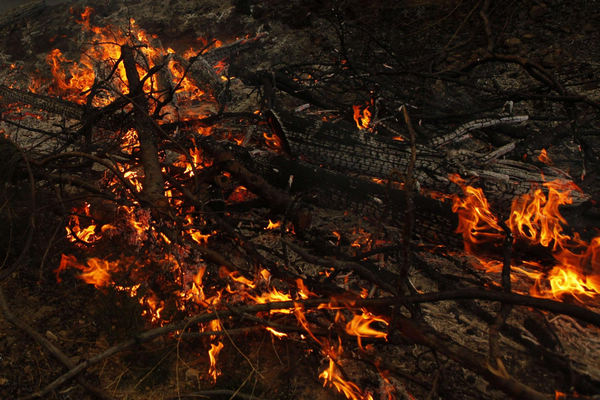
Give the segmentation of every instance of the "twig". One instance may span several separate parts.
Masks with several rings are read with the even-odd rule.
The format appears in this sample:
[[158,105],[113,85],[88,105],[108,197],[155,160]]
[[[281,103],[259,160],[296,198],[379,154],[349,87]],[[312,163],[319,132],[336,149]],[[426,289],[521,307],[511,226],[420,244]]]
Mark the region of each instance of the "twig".
[[237,391],[225,389],[214,389],[212,390],[207,390],[178,395],[176,396],[167,398],[167,400],[175,400],[186,399],[193,400],[191,399],[213,398],[213,396],[231,396],[235,395],[235,398],[238,398],[252,400],[262,400],[262,398],[252,395],[241,393]]
[[397,289],[391,284],[383,280],[372,271],[359,263],[351,261],[341,261],[328,258],[322,258],[312,255],[306,250],[292,242],[282,238],[282,242],[308,262],[331,267],[338,269],[349,269],[359,274],[362,278],[374,283],[383,289],[394,294],[398,293]]
[[[90,366],[94,365],[105,359],[134,346],[174,331],[180,330],[190,325],[199,323],[208,322],[218,318],[214,312],[207,312],[190,317],[183,321],[156,328],[143,332],[136,336],[109,348],[103,352],[86,360],[70,369],[67,373],[63,374],[41,390],[31,395],[29,398],[39,398],[43,397],[63,384],[79,374]],[[296,302],[288,301],[284,302],[275,302],[235,308],[236,313],[270,311],[270,310],[292,308]],[[315,305],[327,303],[330,299],[312,299],[301,302]],[[220,311],[219,317],[223,318],[233,315],[234,311],[228,310]]]
[[400,284],[405,283],[409,272],[411,262],[410,255],[410,246],[413,230],[415,218],[414,191],[415,183],[414,172],[416,161],[416,134],[411,122],[406,106],[402,106],[403,116],[409,132],[411,150],[409,163],[406,168],[405,177],[404,188],[406,205],[405,206],[403,232],[403,246],[402,251],[403,259],[400,268]]
[[[499,332],[506,320],[512,309],[512,305],[503,302],[499,311],[494,321],[489,328],[489,363],[496,368],[500,368],[501,364],[501,360],[499,357]],[[505,234],[503,250],[503,265],[501,277],[502,288],[504,292],[510,294],[511,292],[511,263],[513,236],[511,231],[502,218],[500,224]]]
[[[552,300],[533,297],[511,293],[466,288],[443,292],[438,292],[402,297],[393,297],[374,299],[362,299],[353,297],[343,298],[315,298],[304,300],[273,302],[233,308],[233,309],[221,311],[219,316],[222,318],[241,313],[254,313],[279,309],[292,309],[298,304],[311,307],[329,303],[333,300],[351,302],[354,307],[387,306],[408,303],[418,303],[465,299],[476,299],[498,301],[517,305],[528,306],[574,317],[594,325],[600,327],[600,314],[594,312],[581,307]],[[77,365],[44,388],[29,397],[34,398],[42,397],[77,375],[90,366],[133,346],[174,331],[180,330],[184,327],[193,324],[208,322],[218,317],[213,311],[195,315],[185,320],[143,332],[136,336],[116,345],[93,357]]]

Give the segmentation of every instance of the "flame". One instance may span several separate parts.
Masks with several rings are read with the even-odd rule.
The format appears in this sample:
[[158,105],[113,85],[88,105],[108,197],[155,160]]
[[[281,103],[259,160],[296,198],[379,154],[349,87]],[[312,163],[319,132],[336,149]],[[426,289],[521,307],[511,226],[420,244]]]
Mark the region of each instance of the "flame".
[[[177,207],[177,218],[160,224],[153,220],[150,210],[142,207],[137,193],[131,193],[114,174],[106,172],[102,182],[120,201],[116,207],[114,224],[102,224],[92,218],[89,203],[81,210],[75,210],[66,227],[68,240],[88,242],[92,251],[101,249],[95,242],[104,235],[115,240],[123,238],[136,248],[127,253],[135,256],[106,259],[91,256],[83,262],[73,255],[64,254],[55,272],[59,282],[61,273],[67,269],[77,269],[77,278],[98,288],[112,287],[135,298],[144,309],[143,314],[152,324],[166,325],[174,311],[179,312],[216,309],[223,300],[251,300],[258,304],[315,297],[301,279],[297,279],[293,295],[271,287],[271,274],[265,269],[259,269],[253,281],[236,271],[231,272],[222,266],[218,275],[229,282],[227,290],[214,287],[214,278],[198,255],[191,252],[195,243],[206,247],[209,237],[217,233],[205,234],[207,223],[201,217],[201,210],[183,207],[183,195],[174,184],[164,187],[169,203]],[[87,7],[81,14],[78,22],[87,35],[89,45],[78,58],[55,48],[48,55],[46,60],[54,77],[47,92],[80,104],[87,104],[89,94],[96,83],[101,82],[90,105],[101,108],[129,92],[124,64],[121,60],[121,45],[134,45],[138,74],[144,78],[155,67],[165,64],[164,75],[157,74],[144,81],[143,89],[150,104],[150,115],[173,87],[177,104],[161,109],[157,124],[206,116],[207,107],[197,106],[202,102],[210,106],[215,102],[210,93],[191,78],[182,59],[174,56],[175,51],[154,46],[156,37],[140,29],[132,18],[127,30],[112,26],[97,27],[92,24],[93,9]],[[320,345],[330,364],[320,375],[326,385],[331,385],[351,399],[372,399],[371,395],[362,392],[357,385],[344,379],[336,361],[343,350],[340,343],[337,350],[329,347],[327,338],[318,339],[312,332],[303,305],[296,303],[288,310],[273,310],[269,313],[292,314],[308,335]],[[122,153],[131,157],[120,157],[115,165],[124,179],[138,192],[142,192],[143,170],[135,167],[132,160],[139,159],[140,144],[137,131],[130,129],[110,137],[118,142]],[[171,164],[169,154],[160,154],[164,174],[186,179],[211,164],[192,140],[193,146],[185,157],[181,156]],[[387,325],[387,321],[364,310],[345,325],[347,332],[356,336],[359,343],[362,337],[386,338],[386,334],[372,327],[375,322]],[[225,345],[211,334],[208,375],[214,383],[221,373],[217,366],[217,359]],[[355,119],[359,129],[369,129],[372,111],[367,107],[354,106]],[[244,201],[256,197],[243,186],[239,186],[227,198],[228,202]],[[361,230],[354,233],[355,245],[369,248],[374,241],[368,232]],[[264,134],[268,147],[282,149],[281,139],[275,135]],[[224,329],[218,319],[201,326],[201,331],[220,331]],[[329,306],[329,310],[337,310],[336,321],[343,322],[342,307]],[[198,134],[207,136],[212,134],[211,128],[195,127]],[[227,66],[224,60],[213,67],[221,74]],[[269,332],[279,338],[288,334],[266,327]],[[266,229],[277,229],[282,223],[270,221]],[[161,280],[175,289],[161,291]],[[197,50],[190,49],[184,59],[199,54]],[[173,233],[180,227],[184,234],[178,236]],[[174,305],[165,295],[175,295]],[[130,104],[122,110],[129,113],[132,109]],[[31,87],[48,87],[36,82]],[[212,47],[222,46],[217,40]]]
[[190,176],[190,177],[194,176],[194,171],[201,169],[205,167],[209,167],[212,163],[212,161],[204,160],[202,150],[197,148],[193,139],[192,140],[193,144],[194,142],[194,147],[189,150],[189,158],[192,163],[188,162],[188,157],[181,155],[175,163],[174,161],[174,165],[185,169],[183,174]]
[[212,236],[214,235],[210,234],[203,234],[195,228],[192,228],[187,231],[192,239],[193,240],[198,244],[200,245],[204,245],[208,244],[208,239]]
[[[572,203],[571,192],[580,190],[574,183],[558,180],[544,183],[547,194],[540,188],[517,198],[512,202],[510,217],[505,222],[513,234],[514,240],[549,248],[556,263],[547,273],[532,272],[515,265],[512,269],[527,276],[535,281],[530,291],[533,296],[559,298],[567,293],[574,296],[582,295],[591,297],[600,294],[600,235],[588,242],[582,239],[578,233],[570,234],[563,229],[567,222],[560,212],[559,207]],[[459,221],[457,232],[462,234],[467,253],[474,253],[476,245],[483,243],[499,243],[504,234],[481,189],[474,188],[466,185],[460,177],[451,175],[450,179],[461,186],[465,198],[455,196],[453,200],[453,211],[458,213]],[[501,269],[501,263],[491,263],[479,260],[486,269],[491,271]],[[541,267],[534,261],[523,261],[529,267]]]
[[456,175],[451,175],[450,180],[458,184],[462,189],[465,196],[463,200],[456,195],[453,200],[452,211],[458,214],[459,222],[456,232],[462,234],[467,252],[471,252],[471,244],[475,244],[502,238],[501,234],[502,230],[495,215],[491,211],[490,206],[482,190],[471,186],[466,186],[460,176]]
[[269,223],[267,227],[264,229],[269,230],[271,230],[280,228],[281,224],[281,221],[272,222],[269,218]]
[[543,163],[548,165],[552,165],[552,161],[549,156],[548,157],[547,151],[544,147],[540,152],[539,157],[538,155],[538,160]]
[[298,290],[298,294],[301,299],[307,299],[310,297],[316,297],[317,295],[309,290],[305,285],[302,279],[298,278],[297,280],[296,278],[296,283]]
[[102,288],[112,283],[111,277],[112,273],[119,270],[120,263],[118,260],[113,262],[108,261],[97,258],[91,258],[87,260],[86,264],[80,263],[75,256],[63,254],[58,268],[54,272],[56,273],[57,279],[60,282],[59,274],[69,268],[79,269],[82,273],[77,277],[87,283],[92,284],[97,288]]
[[280,332],[270,327],[265,327],[265,329],[275,336],[279,338],[287,337],[288,336],[286,333]]
[[255,288],[256,284],[236,271],[231,272],[227,270],[228,269],[222,266],[219,271],[219,275],[222,277],[228,277],[234,281],[246,286],[250,288]]
[[164,301],[160,299],[154,294],[150,294],[149,296],[144,297],[139,300],[139,303],[147,308],[142,312],[142,315],[148,317],[152,323],[163,323],[161,313],[164,309],[165,305]]
[[220,352],[224,346],[222,342],[218,342],[217,345],[211,343],[211,347],[208,351],[210,362],[210,368],[209,366],[208,374],[211,378],[214,384],[221,373],[222,372],[218,369],[217,365],[217,358]]
[[[263,304],[271,302],[284,301],[292,301],[291,295],[279,291],[275,288],[271,288],[270,292],[265,292],[258,296],[250,296],[255,302],[259,304]],[[286,309],[280,309],[278,310],[271,310],[270,312],[271,314],[275,313],[288,314],[292,313],[292,310]]]
[[323,379],[323,384],[324,388],[328,384],[333,385],[337,391],[344,394],[347,399],[356,400],[373,400],[372,394],[364,393],[356,384],[345,379],[342,375],[334,360],[343,350],[340,342],[337,349],[330,347],[329,349],[325,348],[324,351],[326,354],[329,362],[328,367],[319,374],[319,379]]
[[357,126],[359,130],[365,129],[369,128],[369,125],[371,121],[371,113],[368,106],[364,108],[361,113],[361,106],[357,105],[353,106],[354,119]]
[[376,316],[366,310],[361,310],[364,312],[360,315],[354,315],[353,319],[346,324],[346,332],[351,335],[356,336],[359,347],[364,350],[362,345],[361,338],[387,338],[387,334],[370,327],[372,323],[379,322],[388,325],[388,321],[381,317]]
[[96,225],[92,224],[85,228],[80,228],[79,222],[79,218],[76,216],[71,216],[69,222],[73,227],[65,226],[67,234],[67,238],[72,242],[77,242],[77,240],[87,243],[91,243],[97,240],[98,238],[96,235]]
[[[76,243],[79,241],[89,244],[93,243],[100,239],[101,235],[96,232],[97,226],[94,220],[91,216],[90,204],[86,202],[82,206],[73,208],[72,213],[70,216],[65,229],[67,233],[66,238],[72,242]],[[90,220],[90,225],[82,228],[79,214],[82,214]],[[100,229],[102,233],[107,230],[103,226]]]

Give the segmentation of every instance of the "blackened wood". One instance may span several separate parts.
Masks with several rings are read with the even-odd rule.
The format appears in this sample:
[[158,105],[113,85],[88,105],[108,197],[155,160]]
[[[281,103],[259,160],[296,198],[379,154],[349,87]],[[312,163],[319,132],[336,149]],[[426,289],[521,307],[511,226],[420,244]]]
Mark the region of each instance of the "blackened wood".
[[55,97],[47,96],[23,90],[15,89],[4,85],[0,85],[0,103],[6,105],[13,103],[21,103],[46,112],[63,116],[70,119],[81,120],[83,117],[85,109],[84,107],[68,101]]
[[[346,122],[334,123],[324,121],[307,116],[301,116],[285,110],[277,110],[275,113],[283,129],[286,141],[293,155],[314,164],[346,173],[350,172],[371,177],[386,179],[394,175],[401,175],[406,169],[410,159],[410,144],[381,137],[365,131],[358,131],[351,124]],[[488,198],[493,204],[503,208],[510,206],[514,197],[529,192],[534,184],[540,186],[545,182],[557,179],[567,179],[568,175],[556,170],[512,160],[490,160],[483,154],[463,150],[447,151],[417,144],[417,157],[414,172],[414,177],[421,188],[448,193],[460,193],[460,188],[449,179],[449,174],[458,174],[463,177],[477,179],[476,185],[483,188]],[[587,199],[574,192],[574,204],[579,204]]]
[[121,51],[121,55],[125,68],[130,90],[129,95],[134,106],[133,111],[136,129],[140,144],[140,158],[144,171],[143,187],[142,193],[146,199],[152,206],[161,208],[167,206],[168,204],[164,195],[164,181],[158,156],[156,126],[147,113],[148,107],[148,101],[144,92],[136,67],[136,63],[134,57],[133,49],[128,46],[122,46]]

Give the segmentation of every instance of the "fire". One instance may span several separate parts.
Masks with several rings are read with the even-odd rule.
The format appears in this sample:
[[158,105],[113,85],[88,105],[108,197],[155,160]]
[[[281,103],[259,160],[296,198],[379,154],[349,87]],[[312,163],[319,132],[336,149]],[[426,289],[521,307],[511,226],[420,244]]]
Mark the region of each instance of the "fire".
[[[120,146],[122,154],[113,164],[115,169],[106,171],[102,183],[119,201],[109,209],[115,220],[110,224],[103,224],[91,217],[102,212],[92,213],[87,202],[81,209],[74,209],[66,227],[68,239],[96,255],[104,246],[106,240],[123,240],[130,245],[127,254],[113,255],[104,259],[99,257],[78,258],[65,253],[55,271],[58,282],[62,272],[68,269],[76,270],[77,278],[99,289],[111,288],[131,296],[143,307],[142,315],[153,325],[165,325],[176,312],[217,311],[224,301],[253,301],[258,304],[297,300],[292,308],[268,312],[288,318],[295,318],[311,338],[319,344],[330,365],[319,377],[350,399],[373,399],[355,384],[345,379],[336,361],[343,352],[341,344],[335,349],[330,347],[327,339],[316,336],[311,330],[305,309],[299,300],[317,296],[298,278],[289,290],[271,287],[272,275],[267,269],[259,268],[252,280],[238,272],[221,267],[218,276],[227,281],[227,288],[220,288],[214,284],[215,274],[193,248],[209,246],[209,238],[218,232],[208,229],[201,210],[184,205],[182,190],[169,182],[165,187],[165,196],[176,209],[176,218],[158,220],[142,203],[139,193],[143,193],[143,170],[131,160],[139,159],[140,143],[137,131],[132,128],[109,137]],[[143,31],[131,19],[127,31],[111,26],[100,28],[92,25],[93,9],[85,8],[78,22],[90,37],[90,45],[78,59],[55,48],[46,58],[54,79],[48,92],[80,104],[87,104],[92,89],[96,90],[91,106],[102,107],[129,93],[125,66],[121,60],[121,45],[134,46],[138,72],[143,80],[155,66],[165,65],[165,76],[153,75],[144,81],[143,90],[150,103],[150,114],[154,113],[170,88],[174,89],[177,105],[160,109],[159,124],[190,117],[203,117],[205,112],[197,103],[212,104],[214,100],[209,93],[190,77],[184,59],[177,57],[173,49],[161,49],[154,37]],[[211,163],[193,141],[188,154],[176,156],[174,163],[171,154],[161,155],[162,173],[188,180]],[[385,338],[387,334],[376,329],[373,324],[389,324],[385,319],[363,310],[361,314],[355,314],[345,327],[348,334],[356,336],[360,346],[362,338]],[[208,375],[214,383],[221,374],[216,362],[225,345],[211,333]],[[364,250],[376,243],[371,234],[361,229],[353,233],[353,245]],[[359,129],[369,129],[372,111],[367,107],[355,106],[355,119]],[[238,185],[227,197],[227,202],[242,202],[256,197],[247,188]],[[275,135],[264,134],[266,145],[277,150],[283,149],[281,139]],[[224,330],[218,319],[197,327],[204,332]],[[337,310],[337,323],[344,323],[342,306],[330,306],[328,310]],[[211,128],[195,127],[197,134],[212,135]],[[273,335],[282,338],[288,335],[269,327],[264,328]],[[269,221],[268,230],[280,228],[282,221]],[[220,73],[227,67],[224,61],[212,67]],[[189,58],[200,53],[191,48],[183,57]],[[163,292],[162,282],[172,286]],[[130,105],[124,108],[125,113],[132,111]],[[223,44],[216,40],[214,48]],[[94,87],[97,82],[102,82],[102,86]],[[176,299],[166,298],[172,293]],[[336,233],[339,242],[342,235]]]
[[[275,288],[271,288],[270,292],[265,292],[258,296],[250,296],[254,301],[259,304],[263,304],[271,302],[284,301],[288,301],[292,300],[291,295],[284,293],[280,291]],[[281,309],[277,310],[271,310],[270,313],[275,313],[288,314],[292,313],[292,310],[286,309]]]
[[549,165],[553,164],[552,163],[552,161],[548,155],[546,149],[544,149],[546,148],[542,149],[538,157],[538,160],[543,163]]
[[346,324],[346,332],[351,335],[356,336],[359,347],[364,350],[361,342],[361,338],[386,338],[387,334],[372,328],[371,323],[379,322],[388,326],[388,322],[384,318],[376,316],[366,310],[361,310],[364,312],[360,315],[354,315],[353,319]]
[[286,333],[280,332],[270,327],[266,327],[265,329],[273,335],[281,339],[281,338],[289,336]]
[[319,374],[319,379],[323,379],[323,384],[324,388],[328,384],[333,385],[337,391],[344,394],[348,399],[355,400],[373,400],[372,394],[365,393],[354,383],[344,379],[340,370],[335,363],[334,358],[343,351],[341,344],[340,343],[337,350],[333,347],[325,350],[328,358],[328,367]]
[[316,294],[310,291],[306,286],[302,280],[302,279],[298,278],[297,280],[296,278],[296,284],[298,289],[298,293],[299,297],[303,299],[307,299],[310,297],[316,297]]
[[[570,234],[563,229],[567,222],[560,212],[559,207],[572,203],[571,192],[581,190],[571,182],[557,181],[543,183],[547,193],[539,188],[512,201],[510,217],[505,222],[513,234],[514,240],[548,248],[555,260],[555,264],[548,273],[532,272],[518,266],[512,266],[516,271],[521,272],[536,281],[530,291],[534,296],[559,298],[565,294],[591,296],[600,295],[600,235],[588,242],[582,239],[578,233]],[[458,213],[459,221],[457,232],[463,235],[466,252],[476,253],[476,245],[484,243],[498,243],[504,235],[499,223],[481,189],[465,185],[464,181],[457,176],[452,176],[452,180],[461,186],[465,198],[455,196],[453,202],[453,211]],[[499,269],[499,263],[488,263],[481,261],[482,265],[486,265],[488,270]],[[529,267],[540,266],[534,261],[523,261]]]
[[570,240],[570,236],[566,234],[562,233],[563,229],[562,225],[566,224],[566,220],[562,217],[559,211],[559,206],[572,203],[569,187],[562,191],[560,190],[561,186],[561,182],[551,182],[543,184],[548,188],[548,194],[547,198],[542,189],[538,189],[532,194],[526,194],[513,202],[511,209],[511,214],[508,225],[517,234],[535,244],[540,244],[547,248],[553,241],[553,249]]
[[[74,213],[70,216],[65,229],[67,233],[67,238],[72,242],[77,243],[78,241],[90,244],[100,239],[101,235],[96,232],[97,226],[95,222],[91,217],[90,204],[85,202],[81,208],[76,207],[71,211]],[[86,227],[82,227],[79,214],[82,214],[90,220],[90,224]]]
[[450,179],[461,186],[465,195],[464,199],[455,196],[452,208],[453,212],[458,213],[459,219],[459,224],[455,232],[463,234],[466,252],[471,252],[471,244],[475,244],[487,241],[500,239],[502,230],[495,215],[491,211],[490,206],[481,189],[465,185],[463,180],[457,175],[451,175]]
[[270,134],[266,132],[263,132],[263,137],[265,140],[266,145],[271,149],[277,151],[281,151],[282,147],[281,139],[276,135],[274,134]]
[[240,274],[239,272],[235,271],[231,272],[226,269],[228,268],[222,267],[221,267],[219,271],[220,276],[227,276],[234,281],[246,286],[250,288],[254,288],[257,286],[254,282]]
[[368,129],[371,121],[371,112],[368,107],[368,106],[364,108],[361,113],[361,106],[357,105],[353,106],[354,119],[357,126],[359,130]]
[[208,373],[214,383],[217,379],[221,372],[217,366],[217,358],[220,352],[224,346],[222,342],[218,342],[217,345],[211,343],[211,347],[208,352],[210,361],[210,365]]
[[281,224],[281,221],[278,221],[274,222],[269,219],[269,223],[267,227],[264,229],[268,230],[272,230],[280,228]]
[[75,256],[62,254],[61,261],[59,266],[55,271],[58,280],[60,283],[60,273],[69,268],[79,269],[82,273],[77,277],[87,283],[92,284],[97,288],[102,288],[112,283],[111,277],[114,272],[119,270],[120,263],[118,260],[113,262],[108,261],[97,258],[89,258],[85,264],[80,263]]

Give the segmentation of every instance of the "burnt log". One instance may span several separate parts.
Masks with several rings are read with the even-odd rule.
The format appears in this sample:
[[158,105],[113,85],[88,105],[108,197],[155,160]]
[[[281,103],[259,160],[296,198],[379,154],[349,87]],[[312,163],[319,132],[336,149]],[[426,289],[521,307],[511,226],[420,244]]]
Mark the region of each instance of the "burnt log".
[[[337,171],[382,179],[403,176],[407,170],[411,157],[411,144],[375,135],[369,132],[359,131],[346,121],[335,123],[300,115],[284,110],[271,111],[270,118],[277,134],[281,136],[286,147],[292,156],[301,158],[313,164]],[[460,192],[459,187],[449,179],[449,174],[457,174],[464,178],[476,181],[476,185],[483,188],[491,203],[502,210],[507,210],[514,198],[530,191],[533,186],[541,186],[545,182],[557,179],[570,180],[566,173],[543,165],[535,165],[508,159],[498,159],[485,154],[464,150],[444,150],[416,143],[416,160],[413,177],[418,188],[450,194]],[[588,199],[584,196],[574,192],[574,204],[579,204]]]
[[5,85],[0,85],[0,104],[7,105],[13,103],[20,103],[45,112],[62,116],[66,118],[77,120],[82,120],[85,112],[85,107],[79,105],[56,97],[48,96],[35,93],[28,91],[11,88]]

